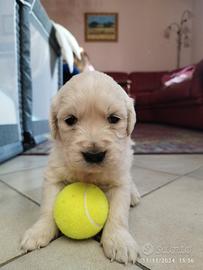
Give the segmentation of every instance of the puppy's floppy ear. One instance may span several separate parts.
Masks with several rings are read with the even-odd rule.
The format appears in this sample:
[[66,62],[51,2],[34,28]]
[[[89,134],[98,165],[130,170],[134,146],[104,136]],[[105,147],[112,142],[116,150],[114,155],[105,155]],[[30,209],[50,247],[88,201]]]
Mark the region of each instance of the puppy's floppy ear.
[[52,138],[56,139],[58,132],[57,114],[58,110],[58,96],[56,96],[52,99],[51,110],[50,108],[49,124],[51,131]]
[[127,102],[127,111],[128,115],[127,122],[127,136],[130,136],[134,128],[136,121],[136,116],[134,106],[134,100],[132,98],[128,97]]

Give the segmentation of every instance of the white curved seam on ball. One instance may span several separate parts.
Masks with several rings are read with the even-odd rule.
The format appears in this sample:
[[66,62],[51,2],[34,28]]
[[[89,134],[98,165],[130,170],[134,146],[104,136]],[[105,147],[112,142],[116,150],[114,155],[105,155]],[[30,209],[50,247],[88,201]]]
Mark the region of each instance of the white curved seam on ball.
[[91,224],[99,228],[101,228],[101,225],[95,222],[92,218],[88,210],[87,203],[87,188],[84,192],[84,203],[85,213],[87,217]]

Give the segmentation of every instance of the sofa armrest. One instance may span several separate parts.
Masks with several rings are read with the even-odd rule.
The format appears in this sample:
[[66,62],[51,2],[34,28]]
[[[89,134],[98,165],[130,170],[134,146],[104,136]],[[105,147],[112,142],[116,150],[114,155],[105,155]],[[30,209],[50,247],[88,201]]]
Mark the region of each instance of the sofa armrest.
[[196,97],[200,97],[203,96],[203,60],[199,62],[196,66],[195,72],[194,72],[192,80],[192,85],[190,91],[190,96],[196,98]]

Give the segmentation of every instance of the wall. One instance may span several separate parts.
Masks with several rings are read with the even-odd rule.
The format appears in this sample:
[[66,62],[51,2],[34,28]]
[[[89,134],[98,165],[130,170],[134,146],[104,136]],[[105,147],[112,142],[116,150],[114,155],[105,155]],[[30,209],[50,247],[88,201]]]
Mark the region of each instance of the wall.
[[197,62],[203,59],[203,1],[201,0],[195,0],[193,10],[194,10],[193,27],[192,50],[192,62]]
[[[176,46],[175,35],[169,40],[163,39],[163,31],[171,22],[179,20],[182,13],[185,9],[193,9],[192,0],[125,0],[82,0],[41,0],[50,17],[54,20],[68,28],[75,36],[81,45],[88,53],[92,62],[97,69],[107,71],[114,70],[121,71],[162,70],[173,69],[176,65]],[[84,12],[119,12],[119,38],[118,42],[84,42]],[[185,65],[191,62],[191,48],[183,50],[181,65]]]

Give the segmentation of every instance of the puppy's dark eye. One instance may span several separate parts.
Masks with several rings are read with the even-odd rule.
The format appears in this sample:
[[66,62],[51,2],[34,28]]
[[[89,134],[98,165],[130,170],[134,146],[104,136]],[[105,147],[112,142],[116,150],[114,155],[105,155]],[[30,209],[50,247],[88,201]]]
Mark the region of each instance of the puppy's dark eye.
[[76,124],[78,120],[74,115],[71,115],[64,119],[64,121],[65,121],[67,125],[72,126]]
[[119,122],[120,120],[121,119],[117,116],[113,114],[112,114],[107,118],[109,123],[111,124],[115,124]]

